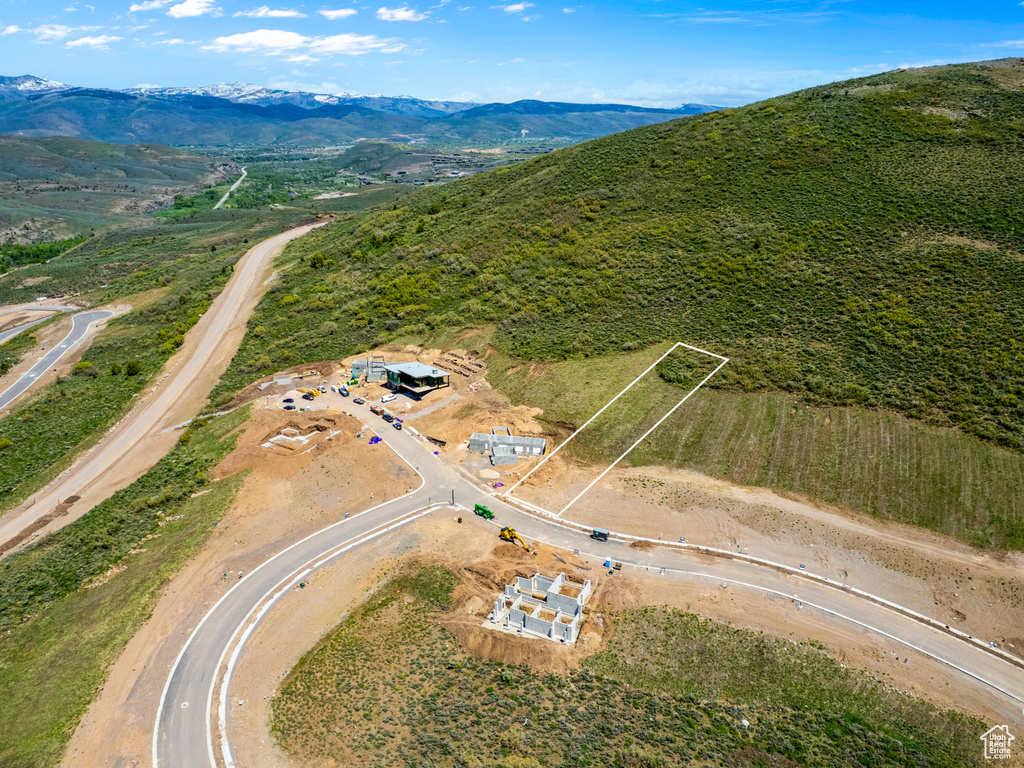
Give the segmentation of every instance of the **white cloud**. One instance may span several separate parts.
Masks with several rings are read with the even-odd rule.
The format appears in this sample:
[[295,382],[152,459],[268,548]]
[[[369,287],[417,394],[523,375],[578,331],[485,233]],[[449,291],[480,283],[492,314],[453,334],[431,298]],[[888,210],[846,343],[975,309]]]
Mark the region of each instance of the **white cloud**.
[[216,6],[212,0],[184,0],[172,6],[167,10],[167,15],[176,18],[184,18],[195,17],[210,14],[219,14],[220,8]]
[[324,54],[359,55],[376,50],[385,53],[395,53],[405,50],[406,46],[393,38],[380,38],[374,35],[341,34],[322,38],[316,38],[310,47],[313,52]]
[[298,54],[286,58],[285,61],[292,63],[311,64],[319,61],[318,59],[304,54]]
[[0,36],[2,36],[16,33],[18,32],[27,31],[15,25],[9,25],[0,31]]
[[510,14],[515,13],[521,13],[527,9],[527,8],[534,7],[534,4],[529,2],[522,2],[513,4],[496,6]]
[[160,40],[155,42],[155,44],[166,45],[179,45],[187,43],[184,39],[178,38],[172,38],[174,39]]
[[77,32],[84,32],[97,30],[100,27],[88,26],[71,27],[64,25],[48,24],[50,25],[41,25],[31,30],[23,30],[33,32],[36,36],[36,42],[45,42],[55,40],[62,40]]
[[284,52],[303,48],[309,44],[310,38],[294,32],[279,30],[270,30],[263,29],[251,32],[219,37],[202,49],[220,52],[247,52],[261,50],[273,52]]
[[123,39],[119,36],[101,35],[98,36],[84,37],[69,41],[65,43],[65,47],[69,48],[82,47],[87,47],[100,50],[104,50],[108,49],[108,43],[115,42]]
[[69,13],[73,13],[78,11],[78,8],[73,5],[63,9],[64,12]]
[[154,10],[165,7],[173,2],[173,0],[145,0],[144,2],[132,4],[129,9],[129,13],[140,12],[144,12]]
[[328,9],[316,11],[319,15],[323,16],[329,20],[335,20],[347,18],[357,14],[357,9],[346,8],[344,9]]
[[[291,31],[263,29],[251,32],[219,37],[202,49],[219,52],[252,52],[261,51],[274,54],[291,56],[290,61],[308,63],[312,58],[308,54],[331,55],[359,55],[375,51],[392,53],[404,50],[405,45],[393,38],[380,38],[374,35],[343,34],[323,37],[308,37]],[[298,59],[304,53],[308,58]]]
[[420,21],[427,18],[430,12],[424,13],[420,13],[413,9],[404,6],[400,8],[390,9],[386,7],[380,7],[376,13],[377,18],[386,21]]
[[564,8],[563,7],[562,12],[566,14],[570,14],[575,13],[575,9],[569,8]]
[[[995,47],[1018,48],[1024,48],[1024,40],[1008,40],[1000,42],[988,44],[984,47]],[[1020,4],[1024,7],[1024,1]]]
[[258,8],[247,11],[239,11],[232,15],[236,17],[262,18],[266,17],[273,18],[305,18],[307,15],[299,11],[288,9],[272,9],[265,5]]

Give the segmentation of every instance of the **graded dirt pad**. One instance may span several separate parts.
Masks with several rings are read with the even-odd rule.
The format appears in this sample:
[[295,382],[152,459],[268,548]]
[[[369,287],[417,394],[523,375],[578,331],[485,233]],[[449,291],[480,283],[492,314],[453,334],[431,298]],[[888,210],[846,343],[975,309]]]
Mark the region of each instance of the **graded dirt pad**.
[[[563,515],[563,519],[636,536],[705,545],[732,552],[740,552],[806,570],[895,601],[977,637],[995,641],[1008,650],[1024,657],[1024,557],[1019,553],[987,553],[923,529],[876,520],[868,516],[764,489],[738,486],[697,473],[662,467],[615,468]],[[515,491],[517,496],[557,513],[600,473],[601,467],[578,466],[559,453]]]
[[[752,555],[818,574],[897,602],[978,637],[997,642],[1005,649],[1024,657],[1024,554],[985,552],[923,529],[881,521],[848,509],[813,502],[801,496],[736,485],[689,471],[662,467],[619,467],[612,471],[565,514],[565,520],[649,538],[689,542]],[[419,402],[401,396],[385,407],[424,435],[447,443],[434,448],[445,460],[493,488],[511,488],[538,460],[521,458],[516,465],[491,467],[488,455],[467,450],[466,441],[472,432],[490,432],[494,426],[509,426],[513,434],[548,438],[548,454],[572,432],[544,433],[553,426],[538,422],[539,409],[513,405],[485,381],[486,356],[466,349],[441,350],[410,346],[389,346],[377,351],[391,361],[418,361],[444,368],[447,359],[473,372],[473,376],[451,375],[452,387],[432,392]],[[580,466],[563,451],[545,463],[516,492],[516,496],[556,513],[600,473],[602,466]],[[309,405],[315,409],[344,408],[345,399],[330,392]],[[380,384],[369,384],[352,390],[372,403],[389,391]],[[331,383],[357,358],[350,358],[331,368],[331,363],[316,364]]]
[[0,332],[6,331],[27,323],[35,321],[51,316],[54,312],[37,311],[27,310],[16,310],[8,312],[0,312]]
[[[443,564],[459,577],[451,610],[437,616],[441,624],[454,633],[470,653],[499,662],[528,664],[539,672],[560,673],[578,667],[583,658],[604,648],[611,625],[600,613],[609,606],[632,607],[639,604],[634,585],[601,576],[599,570],[562,551],[542,546],[535,557],[516,546],[498,541],[496,527],[474,519],[458,524],[453,517],[434,516],[398,530],[313,575],[306,589],[295,589],[270,612],[251,637],[231,684],[230,736],[237,764],[257,768],[304,765],[277,747],[269,733],[270,702],[281,682],[299,659],[387,577],[419,565]],[[517,576],[532,577],[538,570],[550,576],[563,571],[595,578],[595,594],[590,603],[602,608],[587,612],[579,642],[571,647],[539,639],[526,638],[483,626],[497,596]]]
[[[237,571],[247,572],[271,555],[311,533],[367,507],[371,492],[377,496],[403,494],[416,479],[412,471],[383,446],[371,446],[354,438],[362,426],[354,419],[337,414],[292,414],[273,409],[253,412],[235,449],[216,469],[217,478],[239,471],[249,471],[236,500],[198,555],[166,585],[150,619],[137,633],[111,669],[109,679],[89,709],[69,744],[63,763],[68,766],[129,765],[129,759],[149,764],[152,730],[161,691],[177,651],[207,610],[237,581]],[[261,447],[268,437],[290,427],[318,435],[307,452],[287,455]],[[375,549],[365,549],[367,563],[376,560]]]

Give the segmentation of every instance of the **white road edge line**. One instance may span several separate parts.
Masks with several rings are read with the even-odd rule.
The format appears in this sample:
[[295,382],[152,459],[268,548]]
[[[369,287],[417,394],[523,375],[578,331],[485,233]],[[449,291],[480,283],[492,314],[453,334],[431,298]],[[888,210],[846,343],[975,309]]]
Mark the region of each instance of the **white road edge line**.
[[[175,659],[162,692],[153,731],[152,754],[154,768],[158,767],[158,738],[160,721],[166,700],[167,693],[174,675],[184,654],[209,616],[243,583],[244,579],[239,581],[215,603],[195,628]],[[343,519],[312,534],[282,550],[256,567],[247,578],[272,562],[277,558],[308,540],[332,528],[357,519],[356,517]],[[383,502],[363,511],[370,512],[396,500],[416,493],[425,486],[425,480],[418,469],[388,443],[381,440],[421,478],[421,485],[406,494],[390,501]],[[216,768],[210,744],[211,767]],[[215,683],[211,682],[211,694],[210,701],[212,704],[212,688]],[[208,737],[213,738],[210,734],[208,724]]]
[[[81,317],[81,313],[72,317],[73,321],[72,328],[57,346],[58,348],[66,343],[68,339],[75,331],[76,320]],[[86,332],[92,323],[108,319],[116,313],[109,310],[102,310],[108,313],[107,317],[98,317],[91,320],[86,325]],[[15,387],[21,382],[21,377],[1,393],[0,391],[0,400],[9,391]],[[51,362],[57,363],[74,345],[69,345],[66,349]],[[37,363],[32,366],[33,369],[47,356],[44,354]],[[32,370],[31,368],[22,378],[30,375]],[[32,374],[33,379],[40,374]],[[11,400],[12,404],[17,398]]]
[[[994,689],[998,692],[1024,705],[1024,699],[992,682],[940,656],[888,632],[834,610],[774,589],[725,577],[720,577],[695,571],[670,568],[664,568],[665,571],[700,577],[719,582],[733,584],[768,593],[792,600],[797,600],[802,604],[832,615],[895,641],[925,656],[933,659]],[[632,567],[641,568],[646,567],[636,563],[626,563]],[[934,632],[940,631],[931,626]]]
[[[264,601],[254,607],[236,629],[229,644],[224,650],[218,663],[218,673],[224,665],[224,659],[243,626],[246,626],[233,650],[222,678],[218,706],[218,725],[222,754],[226,768],[231,768],[235,766],[227,736],[227,708],[228,690],[235,668],[246,643],[267,612],[283,597],[290,592],[299,581],[346,552],[421,518],[434,511],[449,506],[435,504],[412,512],[387,526],[332,550],[311,566],[303,566],[278,583],[274,588],[279,590],[268,600],[264,596]],[[212,713],[214,681],[208,702],[208,711]],[[215,759],[213,752],[213,735],[209,734],[210,741],[211,761]]]
[[[743,562],[760,567],[781,571],[788,575],[826,586],[864,599],[898,614],[904,615],[936,631],[941,632],[1014,666],[1022,667],[1022,660],[1000,648],[993,648],[987,642],[948,625],[936,619],[872,593],[803,569],[752,555],[689,542],[677,542],[616,532],[612,538],[627,541],[643,542],[678,550],[699,554],[704,553],[730,560]],[[593,528],[574,521],[561,520],[547,510],[525,501],[518,497],[512,497],[508,500],[526,508],[523,512],[568,529],[585,534]]]

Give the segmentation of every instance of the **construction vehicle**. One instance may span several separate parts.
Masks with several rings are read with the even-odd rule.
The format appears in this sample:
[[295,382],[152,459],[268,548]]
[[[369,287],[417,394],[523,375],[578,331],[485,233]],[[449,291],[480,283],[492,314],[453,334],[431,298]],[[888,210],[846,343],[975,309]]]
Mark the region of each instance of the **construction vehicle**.
[[514,528],[510,527],[503,527],[499,534],[499,538],[510,543],[517,543],[523,547],[526,551],[530,550],[529,546],[522,537],[518,534]]
[[493,519],[494,515],[488,508],[480,504],[475,504],[475,509],[474,507],[475,514],[485,519]]

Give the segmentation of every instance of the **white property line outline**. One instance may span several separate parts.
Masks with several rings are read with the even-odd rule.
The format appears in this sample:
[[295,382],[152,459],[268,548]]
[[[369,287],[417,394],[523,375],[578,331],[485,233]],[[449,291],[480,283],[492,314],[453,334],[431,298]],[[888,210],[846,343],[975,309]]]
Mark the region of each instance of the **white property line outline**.
[[678,348],[683,347],[717,359],[721,361],[715,369],[690,391],[670,410],[611,464],[603,471],[559,512],[552,517],[559,518],[577,501],[666,420],[725,365],[729,362],[728,358],[682,342],[677,342],[647,368],[556,448],[529,471],[507,491],[502,495],[511,499],[512,492],[534,472],[579,434],[583,430],[670,354]]
[[[240,579],[231,589],[226,592],[202,618],[180,650],[172,666],[162,691],[154,726],[152,745],[152,756],[154,768],[158,767],[158,739],[161,719],[170,685],[182,658],[201,628],[218,607],[245,581]],[[260,564],[244,578],[247,579],[279,557],[310,539],[334,528],[357,519],[357,516],[344,519],[317,531],[285,548]],[[388,443],[382,440],[383,443],[414,471],[421,481],[420,485],[408,493],[365,510],[364,513],[372,511],[418,492],[426,486],[426,480],[417,468]],[[211,683],[207,704],[207,742],[211,768],[217,768],[213,747],[212,724],[212,709],[213,691],[216,685],[216,677]],[[279,587],[280,581],[261,598],[261,602]],[[226,648],[218,666],[218,675],[226,652]]]

